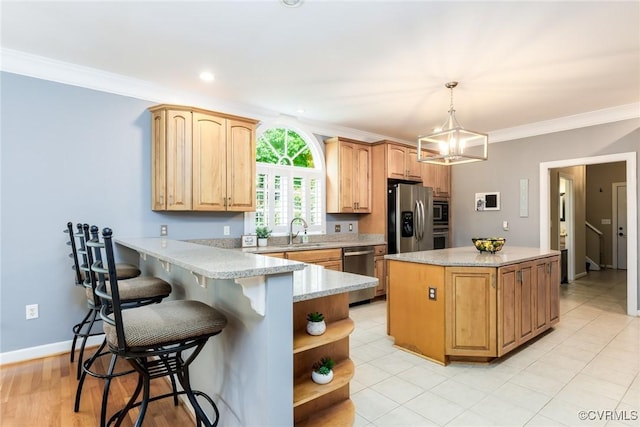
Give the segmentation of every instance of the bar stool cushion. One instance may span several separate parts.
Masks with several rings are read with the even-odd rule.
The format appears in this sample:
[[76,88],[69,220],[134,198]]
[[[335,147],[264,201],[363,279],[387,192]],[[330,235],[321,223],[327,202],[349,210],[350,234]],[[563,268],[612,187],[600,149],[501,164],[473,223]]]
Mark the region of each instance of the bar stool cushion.
[[[159,278],[151,276],[139,276],[130,279],[119,281],[118,286],[121,302],[126,303],[131,301],[148,300],[157,297],[168,296],[171,292],[171,287],[169,283]],[[86,288],[86,293],[88,300],[93,301],[93,292],[91,288]],[[107,291],[110,295],[110,288],[107,288]]]
[[[122,315],[126,345],[130,347],[154,347],[174,343],[202,336],[214,335],[220,332],[227,324],[227,319],[222,313],[208,305],[199,301],[187,300],[175,300],[152,305],[123,310]],[[118,348],[116,327],[105,322],[103,326],[108,344],[113,348]]]
[[132,264],[124,263],[116,263],[117,279],[120,280],[124,280],[134,278],[140,276],[141,270],[136,266]]

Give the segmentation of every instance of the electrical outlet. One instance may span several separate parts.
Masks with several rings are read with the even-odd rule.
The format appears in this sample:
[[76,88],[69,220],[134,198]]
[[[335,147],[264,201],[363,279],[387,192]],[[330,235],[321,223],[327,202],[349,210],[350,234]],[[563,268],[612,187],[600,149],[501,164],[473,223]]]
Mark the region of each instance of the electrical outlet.
[[161,225],[160,228],[160,236],[167,236],[168,234],[168,226],[166,225]]
[[428,290],[429,294],[428,295],[429,300],[437,300],[437,288],[433,287],[429,287]]
[[223,234],[226,236],[230,235],[230,226],[224,226],[223,230]]
[[336,233],[339,233],[341,230],[341,226],[338,224],[336,224],[334,229]]
[[38,318],[39,316],[38,304],[29,304],[31,305],[26,305],[26,319],[29,320]]

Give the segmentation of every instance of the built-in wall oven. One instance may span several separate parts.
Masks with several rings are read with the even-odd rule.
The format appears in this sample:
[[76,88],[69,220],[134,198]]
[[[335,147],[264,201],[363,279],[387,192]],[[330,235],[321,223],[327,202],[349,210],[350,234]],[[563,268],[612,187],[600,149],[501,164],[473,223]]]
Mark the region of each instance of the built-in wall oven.
[[434,239],[433,249],[444,249],[449,248],[449,232],[448,228],[446,229],[434,229],[433,234],[433,241]]
[[449,201],[445,199],[434,199],[433,204],[433,249],[442,249],[449,248]]

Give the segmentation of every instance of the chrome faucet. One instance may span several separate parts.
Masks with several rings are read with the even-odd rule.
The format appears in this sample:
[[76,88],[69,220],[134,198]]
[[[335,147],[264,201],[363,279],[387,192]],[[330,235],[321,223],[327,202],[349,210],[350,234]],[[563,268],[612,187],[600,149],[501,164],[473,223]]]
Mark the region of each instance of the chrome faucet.
[[289,245],[293,245],[293,239],[298,236],[299,232],[299,231],[294,234],[296,235],[294,235],[292,230],[293,224],[295,221],[302,221],[305,231],[308,227],[308,226],[307,222],[302,218],[300,217],[296,217],[291,220],[290,224],[289,233]]

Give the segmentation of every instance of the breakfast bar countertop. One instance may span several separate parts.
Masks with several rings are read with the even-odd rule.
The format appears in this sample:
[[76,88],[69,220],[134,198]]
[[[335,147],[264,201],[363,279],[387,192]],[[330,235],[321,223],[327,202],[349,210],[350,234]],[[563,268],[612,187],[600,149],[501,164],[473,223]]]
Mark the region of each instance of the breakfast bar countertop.
[[179,266],[207,278],[214,279],[235,279],[276,274],[296,271],[304,268],[304,264],[297,262],[245,253],[166,238],[115,238],[116,243],[136,251],[142,256],[151,256],[163,262]]
[[295,271],[293,275],[293,303],[301,301],[363,289],[378,286],[378,278],[332,270],[318,265],[306,264],[305,270]]
[[462,247],[405,253],[386,255],[384,259],[391,260],[445,266],[497,267],[531,260],[546,256],[560,255],[560,251],[528,247],[523,247],[505,246],[499,251],[494,254],[485,252],[481,253],[473,246]]

